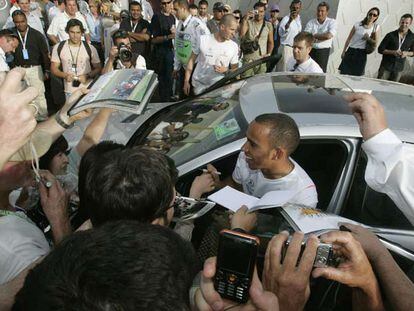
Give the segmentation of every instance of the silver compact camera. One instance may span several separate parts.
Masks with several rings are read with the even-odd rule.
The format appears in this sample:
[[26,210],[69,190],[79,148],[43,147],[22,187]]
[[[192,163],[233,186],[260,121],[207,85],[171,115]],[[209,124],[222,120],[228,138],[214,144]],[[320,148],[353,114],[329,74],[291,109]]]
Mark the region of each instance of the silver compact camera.
[[[333,249],[332,244],[323,243],[319,243],[313,265],[313,267],[318,268],[335,267],[339,265],[340,259],[339,257],[335,255]],[[290,243],[291,237],[285,242],[284,248],[283,246],[282,250],[282,263],[284,259],[288,248]],[[302,242],[301,250],[298,259],[298,264],[301,258],[303,253],[306,246],[306,242]]]

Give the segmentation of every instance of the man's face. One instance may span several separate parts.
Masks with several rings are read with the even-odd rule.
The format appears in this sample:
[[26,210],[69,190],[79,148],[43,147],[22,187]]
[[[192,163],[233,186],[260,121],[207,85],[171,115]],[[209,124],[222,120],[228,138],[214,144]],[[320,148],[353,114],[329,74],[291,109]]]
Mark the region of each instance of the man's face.
[[140,6],[138,5],[132,5],[130,9],[130,13],[132,20],[134,20],[135,21],[140,19],[142,15],[141,16],[142,11]]
[[203,4],[199,5],[199,15],[203,17],[207,15],[207,12],[208,8],[206,4]]
[[255,17],[254,17],[256,21],[263,21],[263,20],[265,16],[265,8],[263,7],[257,7],[256,10],[257,10],[257,14],[255,14]]
[[270,13],[270,17],[273,19],[277,19],[279,15],[279,11],[271,11]]
[[191,15],[193,16],[197,16],[198,14],[198,10],[196,8],[192,8],[189,10]]
[[231,40],[234,36],[235,32],[236,34],[237,28],[238,26],[236,22],[232,22],[229,26],[224,25],[220,25],[220,36],[226,40]]
[[13,17],[13,21],[16,27],[19,32],[24,32],[26,31],[28,26],[26,17],[22,15],[15,15],[17,16]]
[[291,3],[290,9],[291,15],[295,18],[299,15],[301,8],[301,3],[293,3],[292,5]]
[[64,152],[59,152],[58,154],[53,157],[50,163],[49,168],[50,172],[54,175],[65,175],[67,172],[67,167],[69,163],[69,160],[67,156]]
[[401,18],[399,26],[400,24],[399,30],[403,32],[407,32],[410,27],[412,23],[412,19],[410,18]]
[[96,12],[100,13],[98,11],[98,7],[95,0],[89,0],[88,5],[89,3],[89,7],[92,13],[96,13]]
[[246,134],[247,140],[245,144],[243,145],[242,150],[245,154],[247,163],[250,169],[266,169],[270,168],[271,164],[273,149],[270,144],[269,140],[269,136],[270,130],[267,126],[253,121],[249,126]]
[[66,12],[70,15],[75,15],[76,11],[77,13],[77,8],[76,1],[70,0],[66,2],[66,6],[65,8]]
[[266,0],[261,0],[258,2],[265,4],[266,5],[265,9],[267,9],[268,3],[268,1]]
[[294,41],[293,46],[293,54],[294,58],[297,62],[301,63],[307,60],[308,58],[308,56],[311,50],[311,47],[306,45],[306,41],[304,40],[300,41]]
[[2,48],[5,53],[14,52],[16,51],[14,50],[18,47],[19,43],[18,39],[14,37],[12,37],[4,36],[0,38],[0,47]]
[[213,10],[213,18],[216,20],[221,20],[221,19],[224,15],[224,11],[222,10]]
[[30,4],[29,0],[20,0],[18,3],[21,10],[25,13],[29,13],[30,11]]
[[326,20],[328,13],[327,7],[325,6],[321,6],[317,8],[317,17],[318,21],[322,22]]
[[0,172],[0,191],[7,191],[12,190],[19,187],[29,186],[34,183],[34,177],[33,172],[31,169],[31,161],[24,161],[22,162],[8,162],[3,168]]
[[68,32],[69,36],[69,40],[74,44],[78,44],[81,42],[82,34],[80,27],[81,26],[74,26],[70,28]]
[[130,50],[131,48],[131,43],[129,38],[119,38],[115,40],[115,44],[117,47],[121,44],[123,44],[129,48]]
[[161,10],[165,13],[170,14],[173,9],[172,6],[172,0],[163,0],[160,2],[161,6]]
[[178,4],[179,3],[174,3],[173,6],[176,18],[183,21],[185,20],[187,16],[185,8],[181,8]]

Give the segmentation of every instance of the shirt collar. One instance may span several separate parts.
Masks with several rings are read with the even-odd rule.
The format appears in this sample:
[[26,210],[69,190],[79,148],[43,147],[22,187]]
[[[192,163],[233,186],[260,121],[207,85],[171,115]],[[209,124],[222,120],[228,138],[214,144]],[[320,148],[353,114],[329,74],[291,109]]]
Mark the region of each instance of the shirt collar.
[[192,18],[192,16],[190,13],[189,15],[185,20],[183,23],[183,26],[186,27]]
[[5,58],[5,53],[3,49],[0,47],[0,57],[4,59],[5,60],[6,56]]

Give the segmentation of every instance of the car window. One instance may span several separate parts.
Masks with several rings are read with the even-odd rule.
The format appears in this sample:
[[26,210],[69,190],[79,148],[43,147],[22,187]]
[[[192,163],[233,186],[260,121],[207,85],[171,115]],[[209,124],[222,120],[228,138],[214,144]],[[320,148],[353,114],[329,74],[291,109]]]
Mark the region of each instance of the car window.
[[226,91],[222,89],[221,95],[212,96],[212,92],[205,96],[193,99],[174,106],[165,113],[161,113],[152,124],[151,128],[147,130],[147,134],[144,139],[138,142],[163,152],[173,159],[177,167],[178,166],[205,153],[231,142],[245,137],[248,124],[241,110],[239,102],[239,88],[234,88],[226,87]]
[[367,157],[364,151],[362,149],[359,157],[351,189],[345,206],[344,217],[372,226],[390,228],[395,229],[414,230],[414,228],[403,214],[387,195],[375,191],[366,184],[364,176],[367,163]]

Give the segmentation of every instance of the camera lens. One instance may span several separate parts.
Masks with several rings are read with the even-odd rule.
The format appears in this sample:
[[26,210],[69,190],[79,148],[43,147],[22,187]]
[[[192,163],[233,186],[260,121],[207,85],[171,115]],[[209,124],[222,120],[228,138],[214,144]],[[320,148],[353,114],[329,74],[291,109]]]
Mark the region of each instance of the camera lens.
[[125,44],[121,43],[118,47],[118,51],[119,57],[121,61],[126,62],[131,61],[132,57],[132,53],[131,51]]
[[79,87],[80,85],[81,84],[79,80],[73,80],[72,83],[72,87]]

